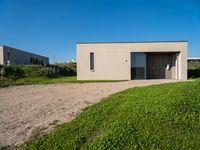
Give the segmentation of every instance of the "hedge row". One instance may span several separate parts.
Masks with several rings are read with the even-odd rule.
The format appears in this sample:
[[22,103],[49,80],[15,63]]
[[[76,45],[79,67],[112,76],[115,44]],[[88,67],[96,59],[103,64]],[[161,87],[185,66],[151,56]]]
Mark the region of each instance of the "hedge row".
[[188,69],[192,70],[196,69],[200,69],[200,62],[198,61],[194,61],[192,62],[188,62]]
[[72,76],[76,75],[76,65],[74,64],[64,64],[62,65],[50,65],[46,66],[36,65],[1,65],[0,68],[0,76],[4,76],[4,77],[13,79],[24,78],[30,78],[41,77],[45,77],[52,78],[50,77],[68,76]]

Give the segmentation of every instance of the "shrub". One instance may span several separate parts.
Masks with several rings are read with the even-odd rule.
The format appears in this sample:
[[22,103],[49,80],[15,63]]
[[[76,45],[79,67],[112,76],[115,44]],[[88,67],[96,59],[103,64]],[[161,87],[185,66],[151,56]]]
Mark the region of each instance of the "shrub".
[[4,78],[5,74],[5,68],[1,68],[1,76],[3,76]]
[[0,68],[0,76],[11,79],[26,78],[46,77],[50,78],[51,77],[68,76],[75,76],[76,74],[76,65],[74,64],[58,64],[56,65],[49,65],[45,66],[37,65],[1,65]]
[[57,64],[52,66],[57,67],[55,68],[59,69],[59,74],[62,76],[75,76],[77,71],[76,70],[76,64],[74,63],[69,63],[67,64]]
[[0,70],[4,73],[2,75],[7,78],[14,79],[16,79],[24,77],[24,73],[22,68],[20,66],[16,65],[11,65],[13,66],[7,65],[9,66],[5,66]]
[[42,76],[41,72],[40,71],[43,67],[39,65],[22,65],[21,67],[24,72],[24,77],[35,78],[33,77],[38,77]]
[[192,62],[188,62],[188,68],[189,70],[200,69],[200,62],[198,61],[194,61]]
[[40,71],[39,75],[40,74],[42,75],[40,76],[47,77],[57,77],[59,73],[58,74],[55,67],[44,67],[38,71]]

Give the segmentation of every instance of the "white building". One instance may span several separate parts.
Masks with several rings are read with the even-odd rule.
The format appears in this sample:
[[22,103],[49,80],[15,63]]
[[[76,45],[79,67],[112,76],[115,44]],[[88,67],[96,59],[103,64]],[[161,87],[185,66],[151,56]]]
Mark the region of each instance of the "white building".
[[121,80],[144,79],[187,79],[187,49],[188,41],[160,41],[158,42],[108,42],[86,43],[77,43],[77,80]]

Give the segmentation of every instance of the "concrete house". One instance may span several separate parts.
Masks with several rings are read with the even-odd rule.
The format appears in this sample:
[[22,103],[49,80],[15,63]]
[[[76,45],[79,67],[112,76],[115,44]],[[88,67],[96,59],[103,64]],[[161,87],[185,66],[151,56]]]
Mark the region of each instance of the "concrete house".
[[0,45],[0,63],[1,65],[8,64],[49,64],[49,59],[50,58],[46,57],[39,55],[24,51],[17,49],[2,45]]
[[77,51],[77,80],[123,80],[146,79],[187,79],[187,49],[188,41],[160,41],[158,42],[108,42],[86,43],[77,43],[76,47]]

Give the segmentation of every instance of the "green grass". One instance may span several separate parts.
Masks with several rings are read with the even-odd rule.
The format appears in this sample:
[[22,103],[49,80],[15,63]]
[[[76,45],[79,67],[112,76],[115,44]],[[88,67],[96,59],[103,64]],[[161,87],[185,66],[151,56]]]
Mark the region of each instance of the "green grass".
[[18,85],[22,85],[39,84],[46,84],[63,83],[83,83],[100,82],[121,82],[117,80],[78,80],[77,81],[76,76],[72,76],[70,77],[65,77],[49,78],[42,77],[32,78],[22,78],[14,80],[6,78],[4,78],[0,77],[0,87],[4,87]]
[[59,126],[54,130],[51,133],[32,139],[20,148],[23,149],[65,149],[69,150],[74,149],[148,149],[198,149],[200,145],[200,80],[197,81],[189,82],[158,85],[129,89],[125,91],[109,96],[99,103],[93,106],[87,108],[76,118],[72,121]]

